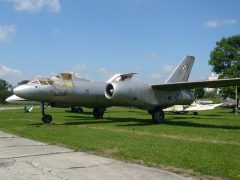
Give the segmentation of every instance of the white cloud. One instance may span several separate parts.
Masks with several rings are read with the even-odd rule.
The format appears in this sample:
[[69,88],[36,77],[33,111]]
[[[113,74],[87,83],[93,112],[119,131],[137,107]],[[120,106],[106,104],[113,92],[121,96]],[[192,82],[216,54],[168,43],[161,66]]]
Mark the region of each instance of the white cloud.
[[205,27],[211,28],[215,28],[219,26],[219,21],[215,20],[209,20],[211,21],[207,21],[205,24]]
[[21,74],[21,71],[16,69],[10,68],[6,66],[2,65],[0,65],[0,76],[14,75],[18,75]]
[[222,26],[229,25],[233,25],[239,22],[238,21],[237,19],[225,19],[221,20],[217,19],[215,20],[211,20],[207,21],[204,25],[206,26],[204,27],[211,28],[216,28]]
[[16,32],[16,27],[13,25],[5,25],[7,26],[0,25],[0,42],[5,42],[9,40],[12,35]]
[[147,56],[151,59],[157,60],[160,59],[160,53],[157,51],[151,53]]
[[100,70],[98,72],[106,78],[109,78],[113,76],[115,74],[113,72],[104,67],[100,68]]
[[75,71],[79,72],[83,71],[87,69],[87,66],[83,64],[79,64],[81,65],[76,65],[74,68]]
[[60,29],[56,28],[52,30],[52,34],[56,36],[58,36],[62,35],[62,31]]
[[161,69],[157,72],[155,72],[150,75],[150,79],[154,79],[161,80],[166,79],[166,77],[170,74],[171,74],[174,69],[175,68],[170,65],[163,65],[159,68]]
[[161,74],[159,73],[152,73],[150,76],[151,79],[158,79],[162,78]]
[[12,3],[14,6],[15,10],[20,11],[38,12],[46,8],[51,12],[56,13],[56,12],[60,12],[61,9],[60,0],[5,0],[8,2]]
[[10,84],[15,85],[19,82],[25,79],[28,79],[28,76],[27,76],[20,71],[20,70],[12,68],[2,65],[0,65],[0,79],[3,79],[10,83]]
[[162,64],[161,69],[164,73],[172,73],[172,72],[174,69],[174,67],[169,65],[163,65]]
[[239,21],[236,19],[224,19],[223,22],[223,24],[232,24],[232,25],[237,23]]

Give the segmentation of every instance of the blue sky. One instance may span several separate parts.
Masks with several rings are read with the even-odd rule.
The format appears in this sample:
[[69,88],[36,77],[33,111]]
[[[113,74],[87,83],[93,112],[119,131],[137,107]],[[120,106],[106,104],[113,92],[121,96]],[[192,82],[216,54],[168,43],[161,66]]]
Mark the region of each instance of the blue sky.
[[162,83],[182,58],[186,55],[194,55],[196,59],[190,80],[206,79],[211,73],[211,68],[208,64],[210,52],[215,47],[215,43],[223,37],[228,37],[240,33],[240,15],[239,10],[240,0],[203,0],[199,1],[187,0],[70,0],[0,0],[0,78],[15,84],[24,79],[31,79],[42,75],[44,76],[63,71],[78,72],[81,76],[100,81],[106,80],[115,73],[139,72],[134,80],[149,83]]

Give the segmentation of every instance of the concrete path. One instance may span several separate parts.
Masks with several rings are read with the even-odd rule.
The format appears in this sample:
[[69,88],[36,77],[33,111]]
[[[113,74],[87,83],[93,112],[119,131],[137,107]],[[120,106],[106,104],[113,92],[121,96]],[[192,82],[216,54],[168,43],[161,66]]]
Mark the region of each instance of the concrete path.
[[24,107],[0,107],[0,111],[7,110],[11,110],[20,109],[24,109]]
[[173,180],[194,179],[189,177],[188,178],[169,172],[153,168],[150,168],[139,165],[127,163],[116,160],[82,152],[78,152],[65,148],[43,143],[20,137],[0,131],[0,179],[9,180],[37,179],[47,180],[45,179],[58,180],[76,179],[89,180],[127,180],[125,179],[136,180]]

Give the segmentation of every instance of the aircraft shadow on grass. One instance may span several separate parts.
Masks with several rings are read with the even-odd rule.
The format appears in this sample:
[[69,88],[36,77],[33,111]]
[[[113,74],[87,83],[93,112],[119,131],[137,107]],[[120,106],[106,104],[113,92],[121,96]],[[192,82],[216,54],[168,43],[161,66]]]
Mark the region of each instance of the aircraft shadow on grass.
[[[153,124],[151,120],[149,118],[145,119],[131,118],[122,118],[110,117],[102,119],[94,119],[90,117],[75,115],[76,116],[72,115],[66,116],[65,117],[67,118],[67,122],[66,122],[62,124],[52,123],[51,125],[82,125],[93,124],[114,123],[127,123],[134,122],[130,124],[116,124],[116,126],[133,126],[147,126],[149,125],[160,126],[163,124]],[[198,122],[186,121],[186,116],[177,116],[173,117],[169,117],[172,119],[167,119],[164,123],[163,125],[175,126],[190,127],[204,128],[221,129],[236,130],[240,130],[240,127],[236,126],[219,125],[211,124],[203,124]],[[190,118],[198,120],[203,120],[204,122],[204,118],[208,118],[213,116],[215,115],[204,115],[200,116],[195,116]],[[40,126],[45,124],[43,123],[34,123],[30,125]],[[91,115],[91,113],[90,112],[86,112],[80,114]],[[75,121],[72,120],[74,119]]]
[[[103,119],[94,119],[86,117],[76,116],[67,116],[65,117],[79,119],[79,120],[83,120],[84,121],[67,122],[63,124],[66,125],[77,125],[92,124],[111,123],[119,123],[130,122],[134,122],[134,124],[118,124],[115,126],[142,126],[153,125],[152,121],[148,119],[127,118],[119,118],[111,117]],[[166,125],[175,126],[191,127],[206,128],[222,129],[239,130],[240,128],[240,127],[236,126],[219,125],[211,124],[204,124],[197,122],[183,121],[186,120],[186,117],[182,117],[178,116],[179,117],[173,117],[173,119],[166,120],[164,124]],[[202,116],[196,116],[191,118],[202,120],[205,120],[202,118],[206,117],[206,118],[214,116],[215,115],[206,115]],[[161,126],[161,124],[156,124],[157,126]]]

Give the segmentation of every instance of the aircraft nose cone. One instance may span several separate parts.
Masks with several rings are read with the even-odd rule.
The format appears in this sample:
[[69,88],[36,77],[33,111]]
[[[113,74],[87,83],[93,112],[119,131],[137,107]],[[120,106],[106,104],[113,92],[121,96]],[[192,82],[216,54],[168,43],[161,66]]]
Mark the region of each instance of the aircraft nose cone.
[[18,96],[20,96],[20,97],[25,95],[25,91],[26,89],[24,85],[19,85],[21,86],[17,86],[17,87],[13,89],[13,93]]
[[22,87],[20,86],[18,86],[13,89],[13,94],[17,95],[18,97],[20,93],[21,95],[22,90]]

